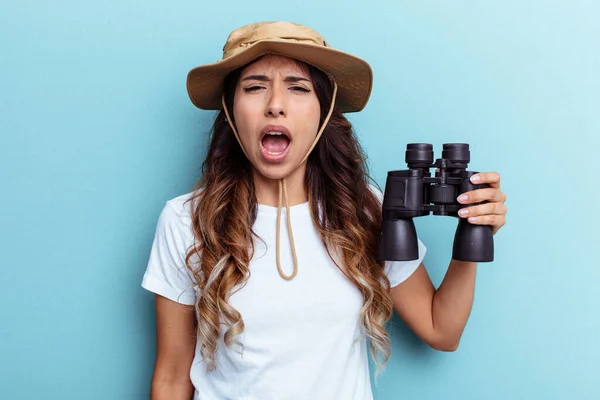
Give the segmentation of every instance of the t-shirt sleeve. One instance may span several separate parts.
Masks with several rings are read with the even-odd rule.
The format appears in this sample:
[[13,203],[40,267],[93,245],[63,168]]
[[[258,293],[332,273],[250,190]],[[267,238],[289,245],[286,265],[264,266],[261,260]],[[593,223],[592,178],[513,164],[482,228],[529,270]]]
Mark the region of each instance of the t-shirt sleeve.
[[394,287],[403,282],[411,276],[421,263],[423,261],[426,251],[426,247],[422,241],[418,238],[418,252],[419,254],[418,259],[407,261],[387,261],[385,264],[384,271],[390,282],[390,287]]
[[[427,249],[424,243],[418,237],[418,259],[407,261],[387,261],[384,267],[384,271],[390,282],[390,287],[395,287],[410,277],[422,262],[425,256]],[[378,188],[371,184],[371,189],[382,204],[383,202],[383,193]]]
[[185,264],[185,258],[188,247],[193,243],[193,237],[189,225],[184,223],[171,204],[167,202],[160,214],[158,221],[147,267],[142,280],[142,287],[150,291],[182,304],[191,305],[195,304],[196,297],[195,286],[191,273]]

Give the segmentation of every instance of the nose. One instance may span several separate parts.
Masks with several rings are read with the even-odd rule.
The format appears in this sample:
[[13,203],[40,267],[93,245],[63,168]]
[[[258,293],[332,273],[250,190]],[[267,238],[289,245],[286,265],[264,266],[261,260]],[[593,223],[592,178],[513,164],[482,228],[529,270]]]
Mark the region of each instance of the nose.
[[286,108],[284,88],[276,87],[280,85],[273,85],[270,92],[270,96],[268,98],[265,111],[265,116],[272,117],[285,117],[287,112]]

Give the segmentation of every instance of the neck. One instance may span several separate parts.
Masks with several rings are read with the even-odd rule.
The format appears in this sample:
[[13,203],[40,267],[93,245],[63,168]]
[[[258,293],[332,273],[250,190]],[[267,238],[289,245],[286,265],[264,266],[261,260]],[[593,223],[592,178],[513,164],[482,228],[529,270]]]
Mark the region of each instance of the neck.
[[[258,204],[266,205],[276,207],[278,206],[279,186],[279,180],[267,178],[254,169],[253,174],[254,183],[256,196]],[[288,198],[288,205],[292,206],[304,203],[308,200],[307,192],[305,186],[305,180],[306,164],[304,164],[285,178]]]

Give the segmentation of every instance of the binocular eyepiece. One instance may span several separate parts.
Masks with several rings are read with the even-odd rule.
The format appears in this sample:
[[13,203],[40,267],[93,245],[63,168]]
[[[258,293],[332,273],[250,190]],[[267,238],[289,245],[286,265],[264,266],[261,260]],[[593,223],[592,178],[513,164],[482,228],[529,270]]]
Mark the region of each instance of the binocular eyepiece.
[[[458,210],[463,207],[457,200],[457,196],[465,192],[489,186],[484,184],[477,185],[471,184],[470,177],[478,172],[466,170],[470,159],[469,145],[460,143],[443,144],[442,157],[434,161],[433,145],[423,143],[407,144],[405,160],[408,170],[388,171],[383,202],[383,216],[378,249],[378,260],[395,261],[405,261],[418,259],[418,241],[413,218],[429,215],[448,216],[458,217]],[[465,218],[460,218],[455,234],[452,259],[475,262],[492,262],[494,257],[494,244],[491,226],[470,224]],[[436,168],[435,176],[431,177],[430,168]]]

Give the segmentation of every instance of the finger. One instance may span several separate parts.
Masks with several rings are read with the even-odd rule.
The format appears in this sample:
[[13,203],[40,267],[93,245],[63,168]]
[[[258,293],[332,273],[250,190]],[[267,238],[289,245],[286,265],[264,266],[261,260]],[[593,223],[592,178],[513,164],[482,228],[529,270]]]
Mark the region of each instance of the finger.
[[483,201],[488,201],[504,203],[505,197],[504,193],[497,189],[491,188],[483,188],[470,191],[466,192],[457,197],[457,201],[462,204],[466,204],[475,203]]
[[468,220],[469,223],[477,225],[487,225],[491,226],[496,230],[503,226],[506,220],[504,215],[484,215],[480,216],[474,217],[469,217]]
[[474,175],[470,177],[471,182],[475,184],[487,184],[491,187],[496,189],[500,189],[500,175],[496,172],[482,172]]
[[505,204],[494,202],[484,204],[465,208],[459,210],[458,212],[459,216],[464,218],[469,217],[474,217],[488,215],[505,215],[507,211]]

